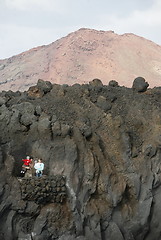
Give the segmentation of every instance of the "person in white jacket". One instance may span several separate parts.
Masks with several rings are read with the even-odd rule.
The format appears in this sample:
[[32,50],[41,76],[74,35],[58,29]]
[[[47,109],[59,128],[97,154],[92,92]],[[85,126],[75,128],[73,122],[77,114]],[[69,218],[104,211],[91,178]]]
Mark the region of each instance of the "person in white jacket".
[[37,177],[41,177],[43,173],[44,167],[44,162],[43,164],[41,158],[40,160],[39,158],[37,163],[35,163],[34,167],[36,170],[36,175]]

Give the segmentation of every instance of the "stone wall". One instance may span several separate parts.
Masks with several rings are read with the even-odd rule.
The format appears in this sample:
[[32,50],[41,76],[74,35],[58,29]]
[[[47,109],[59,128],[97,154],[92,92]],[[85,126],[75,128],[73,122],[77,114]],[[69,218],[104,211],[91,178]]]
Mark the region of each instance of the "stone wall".
[[51,177],[44,176],[40,177],[25,178],[19,178],[20,185],[21,189],[21,197],[23,200],[32,201],[33,201],[38,204],[45,204],[53,202],[58,203],[63,203],[66,197],[66,193],[65,178],[62,176],[53,176]]

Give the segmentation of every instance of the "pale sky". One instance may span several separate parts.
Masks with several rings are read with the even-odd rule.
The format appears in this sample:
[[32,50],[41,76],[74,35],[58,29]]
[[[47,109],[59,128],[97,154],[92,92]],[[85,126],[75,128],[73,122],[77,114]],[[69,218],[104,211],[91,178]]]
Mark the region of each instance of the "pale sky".
[[81,0],[0,0],[0,59],[7,58],[37,46],[46,45],[68,35],[68,34],[81,28],[89,28],[106,31],[113,30],[116,34],[133,33],[143,37],[161,45],[161,0]]

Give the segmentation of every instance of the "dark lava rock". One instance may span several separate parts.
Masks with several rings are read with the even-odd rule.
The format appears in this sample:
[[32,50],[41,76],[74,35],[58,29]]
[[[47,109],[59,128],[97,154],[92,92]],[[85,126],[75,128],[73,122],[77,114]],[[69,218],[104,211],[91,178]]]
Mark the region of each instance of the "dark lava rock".
[[98,87],[99,86],[103,86],[102,81],[99,79],[93,79],[89,84],[94,87],[97,86]]
[[1,106],[6,103],[6,99],[4,97],[0,97],[0,106]]
[[109,81],[109,86],[113,87],[117,87],[118,86],[118,82],[114,80],[110,80],[112,81]]
[[136,79],[135,77],[132,88],[138,92],[145,92],[147,89],[149,85],[146,81],[145,83],[145,79],[142,77],[137,77]]
[[52,88],[52,86],[51,82],[47,81],[43,81],[42,79],[39,79],[37,83],[37,85],[38,89],[39,89],[45,93],[50,92]]
[[[45,240],[57,239],[62,240],[108,240],[153,240],[160,239],[161,219],[160,207],[161,195],[161,108],[161,88],[152,89],[145,94],[138,94],[138,92],[146,91],[148,85],[143,78],[136,78],[132,89],[118,86],[117,82],[112,82],[107,86],[102,85],[101,81],[97,79],[88,84],[82,85],[76,84],[72,86],[59,85],[39,80],[37,85],[32,87],[25,93],[4,92],[0,93],[0,239],[5,240]],[[45,167],[42,177],[36,178],[34,168],[23,177],[21,173],[22,161],[27,155],[32,156],[34,160],[42,157]]]

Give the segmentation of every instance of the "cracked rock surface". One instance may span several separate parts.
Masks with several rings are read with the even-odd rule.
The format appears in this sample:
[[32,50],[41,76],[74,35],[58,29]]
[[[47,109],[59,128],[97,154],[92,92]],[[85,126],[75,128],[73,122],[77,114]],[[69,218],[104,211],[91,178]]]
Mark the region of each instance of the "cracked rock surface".
[[[160,205],[161,199],[161,88],[146,89],[140,92],[135,89],[120,87],[115,81],[107,86],[101,84],[99,78],[90,83],[82,85],[76,84],[72,86],[51,84],[42,80],[25,92],[18,92],[4,91],[0,93],[0,240],[51,240],[55,239],[62,240],[108,240],[153,240],[160,239],[161,219]],[[28,178],[21,178],[20,174],[22,163],[21,159],[28,155],[34,158],[42,158],[45,165],[44,174],[41,178],[32,177]]]

